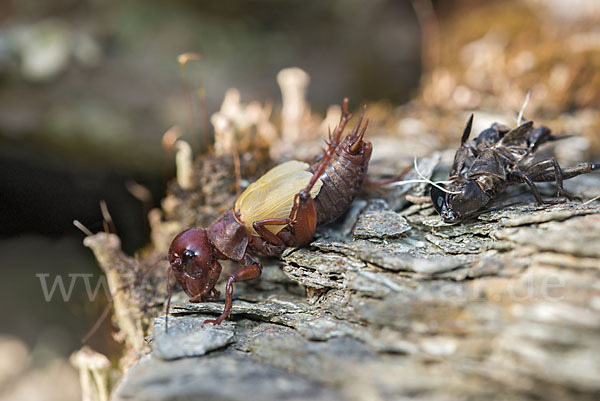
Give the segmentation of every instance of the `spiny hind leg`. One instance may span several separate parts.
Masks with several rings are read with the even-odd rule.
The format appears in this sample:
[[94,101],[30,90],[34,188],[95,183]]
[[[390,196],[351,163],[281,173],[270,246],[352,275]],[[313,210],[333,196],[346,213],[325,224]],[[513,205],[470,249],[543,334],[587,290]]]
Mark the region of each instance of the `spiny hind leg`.
[[[549,182],[555,180],[555,173],[552,165],[548,164],[543,168],[538,168],[532,171],[534,167],[545,162],[548,163],[551,161],[547,160],[534,165],[525,171],[535,182]],[[569,179],[580,175],[589,173],[596,170],[600,170],[600,163],[581,163],[573,167],[561,168],[561,172],[563,179]]]
[[564,189],[563,182],[563,177],[562,170],[555,158],[551,158],[551,162],[553,166],[555,175],[556,189],[556,196],[557,198],[561,197],[565,197],[569,200],[581,200],[581,198],[575,195],[569,193]]
[[535,178],[540,176],[544,176],[553,175],[554,180],[556,184],[555,198],[564,197],[568,199],[573,199],[573,196],[569,194],[564,190],[563,183],[563,178],[562,171],[557,161],[553,158],[550,159],[541,161],[531,166],[526,170],[526,174],[534,181],[541,181]]
[[[344,98],[342,106],[343,113],[340,122],[333,133],[329,132],[329,137],[327,142],[326,140],[327,147],[321,156],[317,164],[313,169],[313,176],[307,185],[298,193],[294,199],[294,206],[292,210],[291,217],[293,216],[300,202],[306,202],[310,196],[310,192],[329,164],[335,152],[341,141],[341,137],[346,125],[352,116],[348,111],[348,98]],[[361,115],[355,131],[357,131],[362,120],[363,116]]]
[[[303,245],[309,242],[313,237],[316,230],[317,216],[316,207],[310,193],[316,183],[324,173],[341,141],[341,137],[345,127],[352,115],[347,110],[349,100],[345,97],[342,107],[343,113],[340,122],[332,134],[330,131],[327,147],[318,163],[312,167],[313,173],[311,179],[304,188],[297,193],[294,197],[292,209],[289,217],[291,221],[290,226],[289,241],[294,245]],[[354,134],[358,132],[363,115],[357,124]],[[357,141],[361,141],[363,132],[357,136]]]
[[344,114],[340,123],[334,134],[329,136],[328,148],[321,159],[313,170],[313,175],[307,185],[294,196],[293,203],[289,218],[291,220],[289,233],[287,231],[289,245],[298,246],[304,245],[310,242],[315,234],[317,222],[317,215],[315,203],[311,196],[310,192],[328,166],[335,151],[340,142],[340,138],[342,130],[350,116],[346,110],[347,99],[345,99],[344,108]]
[[554,204],[563,203],[567,200],[564,198],[556,198],[544,200],[539,192],[532,179],[524,173],[519,171],[509,172],[508,179],[514,182],[521,182],[527,184],[535,198],[538,204]]
[[583,163],[575,167],[567,168],[561,168],[556,160],[553,157],[552,159],[539,162],[531,166],[527,171],[528,174],[533,181],[544,182],[555,180],[557,189],[556,192],[556,197],[564,197],[570,200],[581,200],[581,198],[567,192],[564,188],[563,183],[564,179],[571,178],[583,174],[588,173],[596,169],[600,168],[600,164]]

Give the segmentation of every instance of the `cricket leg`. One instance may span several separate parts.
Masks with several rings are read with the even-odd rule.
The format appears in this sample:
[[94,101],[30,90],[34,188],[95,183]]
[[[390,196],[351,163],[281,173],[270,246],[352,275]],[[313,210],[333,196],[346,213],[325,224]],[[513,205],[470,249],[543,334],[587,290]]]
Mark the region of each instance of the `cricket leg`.
[[[329,133],[329,141],[326,141],[328,147],[317,164],[312,167],[312,177],[308,184],[300,192],[295,195],[292,209],[290,213],[292,241],[293,243],[287,245],[303,245],[309,243],[314,236],[316,230],[317,220],[317,215],[315,203],[310,194],[311,190],[323,174],[330,163],[336,149],[340,143],[342,133],[351,116],[347,109],[348,100],[346,97],[343,102],[343,112],[341,120],[333,134]],[[351,149],[362,140],[365,130],[360,130],[360,126],[364,117],[364,109],[353,131],[349,136],[355,139]]]
[[214,325],[220,325],[224,319],[230,316],[232,305],[233,285],[235,282],[244,281],[256,278],[260,276],[262,272],[262,267],[256,259],[247,253],[242,262],[245,266],[236,271],[229,276],[226,286],[225,295],[225,307],[223,313],[216,319],[205,320],[202,324],[203,327],[206,324],[211,323]]
[[281,246],[285,246],[284,241],[275,234],[266,228],[266,226],[272,226],[281,225],[288,226],[292,222],[291,218],[286,218],[284,219],[266,219],[257,221],[252,224],[254,229],[260,237],[269,243],[274,245]]
[[556,185],[556,198],[562,197],[566,198],[570,200],[581,200],[581,198],[577,196],[573,195],[569,193],[564,189],[563,182],[563,177],[562,170],[555,158],[553,158],[550,160],[554,168]]
[[600,170],[600,163],[581,163],[576,166],[568,168],[563,168],[562,171],[563,178],[566,179],[572,178],[582,174],[586,174],[596,170]]
[[522,182],[528,185],[538,204],[554,204],[566,202],[566,198],[560,198],[547,200],[543,200],[539,192],[532,179],[524,173],[519,171],[513,171],[515,172],[510,172],[508,176],[509,180],[518,182]]
[[[551,161],[543,161],[532,166],[525,171],[535,182],[549,182],[555,180],[555,172],[549,167],[554,167],[550,165]],[[563,180],[572,178],[580,175],[589,173],[596,170],[600,170],[600,163],[581,163],[574,167],[561,168],[561,173]],[[538,164],[542,167],[537,168]]]
[[[277,257],[281,255],[286,246],[292,245],[291,239],[283,235],[284,232],[289,233],[290,231],[285,229],[290,227],[291,220],[289,217],[284,219],[267,219],[254,222],[253,227],[259,237],[253,236],[251,238],[251,244],[254,249],[260,253],[269,256]],[[266,228],[270,225],[281,225],[285,226],[279,233],[275,234]]]
[[[215,260],[211,264],[203,288],[201,288],[199,292],[189,299],[189,302],[194,303],[200,302],[217,300],[220,295],[218,291],[214,288],[219,278],[221,273],[222,267],[219,262]],[[190,279],[192,283],[194,279]]]
[[216,301],[219,299],[220,293],[219,291],[214,288],[212,289],[211,289],[210,293],[205,295],[204,300],[205,301]]
[[[544,182],[556,180],[557,182],[557,192],[569,199],[576,199],[580,200],[580,198],[567,193],[562,186],[562,180],[572,178],[582,174],[586,174],[596,170],[600,170],[600,163],[581,163],[574,167],[561,168],[555,160],[551,159],[552,160],[543,161],[532,166],[527,171],[528,175],[536,182]],[[561,179],[560,185],[558,180],[556,175],[560,175]]]
[[555,197],[558,198],[562,197],[566,198],[570,200],[577,199],[577,197],[568,193],[564,188],[563,183],[564,179],[563,178],[562,170],[559,165],[557,161],[553,158],[542,161],[533,165],[526,170],[526,172],[530,178],[534,181],[540,181],[536,179],[538,175],[542,174],[542,176],[546,175],[553,174],[556,185],[556,190]]
[[[524,171],[532,180],[537,182],[544,181],[551,181],[556,179],[554,172],[553,174],[554,165],[552,161],[554,159],[549,159],[538,162],[528,167]],[[543,180],[538,179],[539,177],[544,178],[548,178],[550,175],[552,179],[548,180],[542,179]]]
[[[348,98],[344,98],[342,106],[342,116],[340,122],[332,134],[330,130],[328,140],[326,140],[327,148],[321,156],[317,164],[312,166],[313,176],[307,185],[299,194],[301,198],[311,197],[309,195],[310,191],[324,172],[334,154],[336,149],[340,144],[343,131],[351,116],[347,109],[348,105]],[[350,135],[352,136],[356,136],[364,116],[364,110],[360,116],[355,128]],[[364,131],[360,134],[360,138],[364,135]],[[294,201],[296,206],[297,198]],[[292,214],[294,213],[294,209],[292,209]]]
[[[253,247],[261,253],[270,256],[280,256],[285,247],[303,245],[309,242],[313,237],[316,230],[317,215],[313,199],[309,195],[307,199],[299,201],[300,196],[298,193],[294,199],[294,205],[289,218],[283,219],[267,219],[253,223],[253,227],[263,242],[253,241]],[[276,235],[265,227],[271,225],[286,225]]]

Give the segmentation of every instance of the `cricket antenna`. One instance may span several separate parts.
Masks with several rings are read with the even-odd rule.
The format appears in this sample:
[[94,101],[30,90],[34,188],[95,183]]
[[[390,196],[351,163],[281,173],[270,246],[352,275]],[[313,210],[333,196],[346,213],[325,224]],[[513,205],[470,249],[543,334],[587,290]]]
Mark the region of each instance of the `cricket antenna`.
[[526,95],[522,106],[518,115],[517,122],[517,127],[521,125],[521,120],[522,122],[524,112],[528,104],[530,98],[531,90],[528,90],[528,91]]
[[423,175],[420,171],[418,167],[417,160],[417,156],[414,159],[414,169],[418,176],[422,178],[416,179],[397,181],[384,185],[387,187],[397,186],[416,183],[427,183],[433,186],[446,193],[453,194],[458,194],[461,192],[456,192],[450,191],[438,184],[447,184],[452,181],[440,181],[434,182]]
[[[156,267],[163,261],[168,261],[168,256],[161,256],[140,275],[131,283],[123,285],[117,288],[113,295],[107,293],[108,302],[99,318],[98,318],[94,324],[81,340],[81,343],[84,344],[96,333],[102,324],[108,316],[111,308],[114,302],[114,297],[120,292],[126,289],[136,285],[145,277]],[[169,266],[169,272],[172,267]]]

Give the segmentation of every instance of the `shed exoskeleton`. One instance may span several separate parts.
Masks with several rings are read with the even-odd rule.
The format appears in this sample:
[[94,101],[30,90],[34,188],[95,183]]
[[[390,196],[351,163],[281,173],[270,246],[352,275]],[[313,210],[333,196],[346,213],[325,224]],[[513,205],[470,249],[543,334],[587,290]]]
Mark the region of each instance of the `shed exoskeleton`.
[[[535,153],[542,144],[568,137],[566,136],[554,137],[546,126],[534,128],[532,120],[525,122],[512,130],[499,124],[494,124],[472,140],[468,141],[472,127],[473,115],[471,115],[462,134],[461,145],[456,153],[450,173],[449,183],[445,186],[446,192],[433,186],[430,193],[434,208],[446,223],[457,223],[477,216],[490,208],[496,197],[510,185],[521,183],[527,184],[538,204],[555,204],[574,198],[563,189],[563,180],[600,169],[600,164],[582,163],[574,167],[562,168],[554,158],[534,162]],[[543,199],[534,182],[556,181],[556,192],[553,198]]]

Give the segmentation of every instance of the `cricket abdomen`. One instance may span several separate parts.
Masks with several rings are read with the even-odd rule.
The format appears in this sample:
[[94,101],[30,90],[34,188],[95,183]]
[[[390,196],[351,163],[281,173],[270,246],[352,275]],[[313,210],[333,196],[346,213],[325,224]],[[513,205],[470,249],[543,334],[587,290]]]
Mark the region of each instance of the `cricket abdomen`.
[[323,184],[319,193],[314,199],[317,212],[317,224],[319,225],[328,223],[336,219],[345,212],[358,194],[367,172],[368,164],[371,154],[371,145],[369,141],[365,141],[364,151],[357,154],[353,154],[349,153],[343,143],[336,151],[334,156],[322,175],[320,177]]

